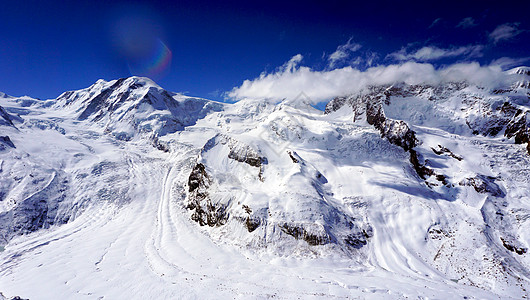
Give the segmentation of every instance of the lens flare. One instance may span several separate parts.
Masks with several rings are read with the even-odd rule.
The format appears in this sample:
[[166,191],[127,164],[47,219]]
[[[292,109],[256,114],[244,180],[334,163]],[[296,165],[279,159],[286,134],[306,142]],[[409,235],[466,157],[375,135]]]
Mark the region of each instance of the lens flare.
[[132,61],[128,64],[131,75],[136,75],[145,76],[149,77],[153,79],[159,79],[163,77],[168,74],[171,65],[172,57],[172,53],[168,47],[159,39],[157,39],[152,48],[146,55],[137,58]]

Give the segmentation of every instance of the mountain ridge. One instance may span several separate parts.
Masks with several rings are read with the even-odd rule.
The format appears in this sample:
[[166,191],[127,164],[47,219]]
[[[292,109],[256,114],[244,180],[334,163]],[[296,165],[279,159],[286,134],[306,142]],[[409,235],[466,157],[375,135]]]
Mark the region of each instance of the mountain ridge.
[[[449,83],[435,86],[399,84],[369,87],[359,93],[332,99],[323,112],[287,100],[280,103],[247,99],[229,105],[167,92],[149,79],[133,77],[109,81],[100,80],[88,88],[61,94],[57,99],[0,98],[0,105],[13,126],[0,123],[2,141],[0,152],[0,244],[5,248],[0,254],[0,290],[7,295],[53,298],[58,293],[73,296],[65,281],[96,296],[125,295],[130,284],[135,281],[130,297],[151,296],[149,290],[169,299],[185,292],[200,298],[214,291],[228,297],[238,294],[265,297],[272,290],[283,298],[314,295],[367,297],[369,291],[379,298],[432,297],[526,298],[530,289],[530,237],[525,229],[530,221],[530,170],[528,86],[517,83],[525,80],[528,68],[516,68],[514,83],[498,90],[462,83]],[[116,279],[116,269],[131,275]]]

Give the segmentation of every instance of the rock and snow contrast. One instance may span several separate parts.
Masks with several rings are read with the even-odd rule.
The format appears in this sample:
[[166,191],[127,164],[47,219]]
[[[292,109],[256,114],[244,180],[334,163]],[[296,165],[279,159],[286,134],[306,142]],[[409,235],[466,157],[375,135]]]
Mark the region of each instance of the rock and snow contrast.
[[500,88],[473,85],[464,81],[430,85],[391,84],[367,87],[359,92],[330,100],[323,112],[303,103],[245,99],[230,105],[168,92],[147,78],[133,77],[108,82],[101,80],[86,89],[64,93],[56,99],[42,100],[0,94],[0,293],[0,299],[18,296],[31,299],[237,299],[261,298],[294,299],[510,299],[529,298],[530,288],[530,68],[521,67],[506,72],[512,83]]

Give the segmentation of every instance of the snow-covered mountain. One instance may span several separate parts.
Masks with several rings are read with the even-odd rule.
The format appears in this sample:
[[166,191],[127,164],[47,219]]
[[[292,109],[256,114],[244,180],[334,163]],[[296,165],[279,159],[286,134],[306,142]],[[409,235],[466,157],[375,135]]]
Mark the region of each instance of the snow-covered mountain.
[[248,99],[230,105],[168,92],[147,78],[135,77],[110,81],[100,80],[87,89],[62,93],[58,98],[44,101],[0,95],[0,290],[6,298],[18,295],[32,299],[83,298],[281,298],[424,298],[527,298],[530,287],[530,141],[530,68],[522,67],[505,72],[511,84],[492,88],[461,82],[446,83],[434,86],[397,84],[369,87],[358,93],[332,99],[323,113],[304,103],[259,101]]

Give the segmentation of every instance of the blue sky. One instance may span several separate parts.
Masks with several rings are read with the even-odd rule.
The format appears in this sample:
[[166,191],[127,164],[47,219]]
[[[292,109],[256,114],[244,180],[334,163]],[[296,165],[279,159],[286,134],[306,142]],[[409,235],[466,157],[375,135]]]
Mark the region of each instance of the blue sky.
[[[168,90],[221,101],[228,95],[241,98],[249,93],[237,93],[245,80],[258,80],[261,73],[271,74],[302,66],[318,72],[326,72],[347,67],[362,71],[375,66],[401,65],[411,62],[442,68],[460,62],[477,62],[482,66],[496,64],[505,69],[512,66],[530,64],[530,47],[529,1],[462,1],[456,2],[370,1],[362,2],[329,0],[300,2],[260,1],[247,2],[229,1],[150,1],[146,2],[82,1],[57,2],[51,1],[3,1],[0,13],[0,91],[16,96],[27,95],[43,99],[55,98],[64,91],[85,88],[101,78],[109,80],[135,75],[147,75]],[[325,93],[319,100],[332,96]]]

